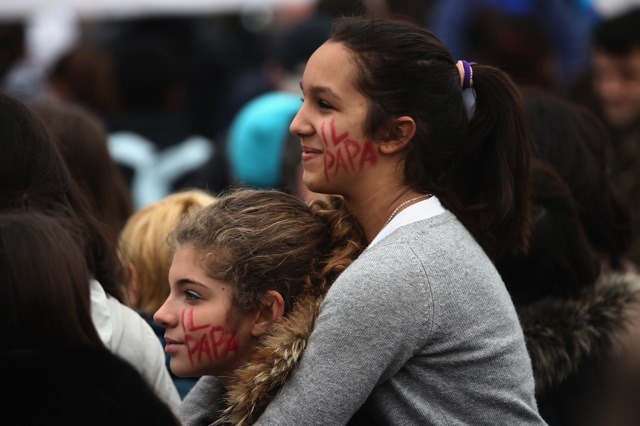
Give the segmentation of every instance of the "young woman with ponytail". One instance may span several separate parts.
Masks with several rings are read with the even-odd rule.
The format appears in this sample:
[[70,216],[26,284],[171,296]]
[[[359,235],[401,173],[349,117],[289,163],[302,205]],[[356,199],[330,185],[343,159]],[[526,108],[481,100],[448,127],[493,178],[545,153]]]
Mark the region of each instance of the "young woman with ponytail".
[[[289,129],[301,139],[304,184],[315,193],[340,195],[363,229],[368,246],[358,258],[340,274],[325,296],[302,358],[255,424],[265,425],[338,425],[353,421],[357,412],[382,425],[440,425],[445,424],[544,425],[536,407],[532,369],[516,310],[494,263],[506,253],[526,253],[530,231],[530,140],[518,90],[506,74],[491,66],[454,60],[447,48],[428,30],[407,22],[389,19],[345,18],[336,20],[331,38],[309,57],[301,82],[303,103]],[[181,417],[187,425],[209,420],[201,414],[216,396],[216,383],[202,379],[181,404]]]

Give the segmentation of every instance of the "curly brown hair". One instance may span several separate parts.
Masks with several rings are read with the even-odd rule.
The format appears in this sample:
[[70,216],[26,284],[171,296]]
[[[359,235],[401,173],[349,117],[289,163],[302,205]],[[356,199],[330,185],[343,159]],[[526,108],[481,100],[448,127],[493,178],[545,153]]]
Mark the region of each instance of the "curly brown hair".
[[322,295],[337,277],[362,251],[366,244],[363,229],[347,209],[341,197],[331,196],[306,203],[299,197],[278,190],[245,188],[232,190],[220,196],[217,202],[184,219],[176,228],[170,239],[173,246],[190,245],[203,254],[204,264],[212,278],[227,282],[234,288],[233,302],[235,307],[244,312],[250,312],[260,306],[263,296],[270,290],[279,291],[285,302],[285,315],[289,312],[299,297],[309,294]]

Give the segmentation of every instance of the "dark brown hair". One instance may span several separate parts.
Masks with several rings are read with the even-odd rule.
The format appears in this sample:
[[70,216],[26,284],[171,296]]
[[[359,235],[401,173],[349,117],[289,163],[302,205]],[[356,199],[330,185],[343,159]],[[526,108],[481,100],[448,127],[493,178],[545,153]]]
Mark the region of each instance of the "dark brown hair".
[[20,101],[6,94],[0,93],[0,183],[0,210],[17,209],[27,211],[38,211],[73,222],[72,231],[83,250],[90,271],[108,293],[123,302],[123,293],[120,268],[115,249],[115,244],[107,237],[96,218],[92,215],[89,205],[72,179],[69,171],[59,151],[41,121]]
[[388,124],[399,116],[411,116],[416,124],[416,132],[406,154],[405,179],[415,190],[436,195],[445,207],[453,212],[471,232],[492,259],[496,259],[506,252],[522,252],[526,250],[529,236],[530,170],[530,139],[524,120],[520,94],[508,75],[493,66],[473,65],[473,88],[476,97],[475,112],[469,121],[463,104],[461,85],[456,63],[447,48],[428,30],[406,21],[350,17],[336,20],[331,40],[343,43],[353,54],[357,65],[356,86],[369,100],[369,113],[363,130],[369,135],[378,137],[388,131]]
[[0,288],[0,322],[5,328],[0,346],[4,350],[42,348],[72,344],[84,344],[92,346],[104,347],[91,318],[90,289],[88,284],[90,276],[84,257],[83,249],[69,231],[70,224],[36,212],[0,212],[0,274],[2,281]]
[[625,11],[602,20],[595,27],[592,33],[592,44],[595,48],[615,57],[623,57],[630,54],[634,48],[640,48],[640,34],[637,29],[640,24],[640,7],[635,6]]
[[120,232],[129,216],[133,213],[133,205],[129,188],[116,163],[109,153],[107,142],[107,130],[97,117],[82,107],[64,101],[39,101],[27,104],[45,125],[63,157],[71,174],[92,208],[92,213],[104,224],[113,242],[117,241]]
[[112,58],[107,51],[88,44],[80,44],[72,47],[61,55],[52,65],[47,77],[47,84],[61,97],[75,104],[81,105],[95,113],[107,117],[114,113],[117,107],[117,98],[113,76],[113,69]]
[[620,268],[632,242],[632,210],[627,201],[622,198],[610,175],[613,156],[613,147],[612,142],[603,122],[592,112],[582,106],[548,92],[533,88],[523,90],[525,107],[538,152],[542,159],[549,161],[567,183],[577,204],[579,216],[590,243],[606,262],[615,269]]
[[545,162],[534,160],[532,169],[533,195],[532,233],[529,250],[526,254],[505,255],[496,262],[496,267],[506,286],[516,307],[536,302],[548,298],[565,299],[576,298],[592,288],[600,273],[599,259],[589,243],[588,237],[581,222],[571,190],[551,165]]

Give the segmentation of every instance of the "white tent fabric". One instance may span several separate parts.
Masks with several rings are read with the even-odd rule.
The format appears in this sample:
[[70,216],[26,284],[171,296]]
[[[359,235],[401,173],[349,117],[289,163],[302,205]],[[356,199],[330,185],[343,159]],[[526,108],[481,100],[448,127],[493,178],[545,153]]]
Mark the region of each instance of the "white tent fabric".
[[23,18],[47,11],[58,11],[65,10],[83,19],[112,18],[154,14],[195,14],[207,13],[212,14],[243,11],[245,9],[259,9],[283,6],[315,4],[316,0],[0,0],[0,20],[18,19]]
[[[244,9],[261,8],[295,5],[306,5],[315,4],[317,0],[0,0],[0,20],[6,20],[26,17],[47,10],[67,10],[82,18],[111,18],[155,14],[173,14],[216,13],[238,12]],[[632,6],[640,6],[640,0],[582,0],[590,1],[602,15],[612,15],[623,11]]]
[[249,13],[287,7],[307,7],[315,4],[318,0],[0,0],[0,22],[22,20],[26,25],[26,57],[18,63],[14,67],[5,78],[5,84],[22,93],[27,98],[41,96],[40,82],[48,67],[65,51],[76,43],[80,36],[80,22],[84,20],[122,19],[153,16],[208,15],[231,13]]
[[592,0],[594,5],[598,11],[600,13],[604,16],[612,16],[623,12],[632,7],[640,7],[640,0]]

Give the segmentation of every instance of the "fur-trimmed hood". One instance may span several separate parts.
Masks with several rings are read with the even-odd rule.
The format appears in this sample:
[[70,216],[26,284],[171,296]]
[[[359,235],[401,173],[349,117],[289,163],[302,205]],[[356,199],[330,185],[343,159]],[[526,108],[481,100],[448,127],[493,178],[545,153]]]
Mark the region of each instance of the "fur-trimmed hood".
[[624,336],[624,329],[628,327],[640,308],[640,276],[634,273],[622,274],[609,273],[600,277],[594,290],[577,299],[565,301],[556,301],[525,308],[520,311],[520,318],[533,368],[537,394],[542,394],[571,380],[584,364],[599,365],[620,343],[619,338]]
[[298,300],[289,314],[276,323],[269,334],[261,342],[259,347],[254,351],[249,362],[243,367],[235,371],[231,383],[227,389],[227,406],[222,415],[214,424],[248,425],[255,422],[286,380],[296,365],[306,346],[308,338],[313,330],[319,307],[324,297],[313,296],[309,295]]

